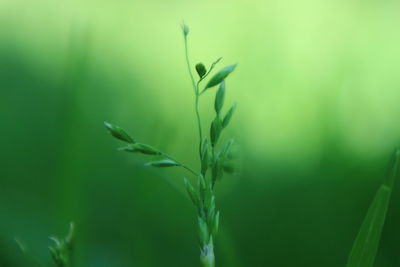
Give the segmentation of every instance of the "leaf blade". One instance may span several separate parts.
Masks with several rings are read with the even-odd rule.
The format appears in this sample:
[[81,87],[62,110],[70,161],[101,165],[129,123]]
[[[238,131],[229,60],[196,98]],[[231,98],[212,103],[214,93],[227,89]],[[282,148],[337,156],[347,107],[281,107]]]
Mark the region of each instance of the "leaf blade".
[[381,185],[376,194],[369,208],[366,216],[361,226],[349,256],[349,257],[346,267],[372,267],[374,263],[379,244],[380,239],[386,216],[390,200],[392,190],[395,179],[398,174],[400,151],[398,150],[395,156],[395,161],[390,178]]

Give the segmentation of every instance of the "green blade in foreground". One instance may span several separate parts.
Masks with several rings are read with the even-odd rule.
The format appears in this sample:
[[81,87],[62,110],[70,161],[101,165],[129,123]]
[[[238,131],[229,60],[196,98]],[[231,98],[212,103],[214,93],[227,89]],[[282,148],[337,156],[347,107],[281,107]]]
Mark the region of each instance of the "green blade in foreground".
[[372,267],[374,263],[380,240],[382,229],[384,225],[387,211],[394,182],[398,172],[400,157],[400,150],[397,150],[395,154],[395,159],[391,174],[381,186],[377,192],[364,220],[354,243],[347,263],[347,267]]

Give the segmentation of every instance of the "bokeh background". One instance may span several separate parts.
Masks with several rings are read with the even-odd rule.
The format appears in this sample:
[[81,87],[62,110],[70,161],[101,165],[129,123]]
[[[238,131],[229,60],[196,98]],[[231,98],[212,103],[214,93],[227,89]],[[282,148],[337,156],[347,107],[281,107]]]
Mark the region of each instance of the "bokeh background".
[[[1,0],[0,8],[0,266],[37,266],[21,254],[13,239],[23,240],[35,258],[50,266],[48,235],[65,236],[70,220],[77,223],[76,266],[95,267],[124,266],[198,266],[198,250],[194,209],[184,193],[182,179],[187,173],[178,169],[159,170],[143,167],[148,158],[116,151],[119,143],[109,136],[103,126],[104,119],[123,126],[137,139],[161,148],[197,167],[196,152],[197,133],[193,107],[194,98],[184,59],[183,40],[179,24],[184,20],[190,27],[189,45],[193,65],[200,61],[208,65],[220,56],[225,57],[218,67],[238,62],[238,67],[227,82],[226,106],[237,101],[238,109],[223,139],[235,136],[236,174],[227,177],[218,185],[217,194],[222,217],[216,252],[218,266],[271,266],[275,267],[310,266],[336,267],[344,266],[355,236],[379,184],[386,175],[390,154],[400,143],[400,83],[399,79],[400,63],[400,2],[396,0],[367,1],[347,0],[302,0],[197,1],[129,0],[99,1]],[[395,189],[384,230],[376,267],[400,267],[400,188],[398,183]],[[211,119],[214,92],[210,90],[201,101],[204,127],[208,128]]]

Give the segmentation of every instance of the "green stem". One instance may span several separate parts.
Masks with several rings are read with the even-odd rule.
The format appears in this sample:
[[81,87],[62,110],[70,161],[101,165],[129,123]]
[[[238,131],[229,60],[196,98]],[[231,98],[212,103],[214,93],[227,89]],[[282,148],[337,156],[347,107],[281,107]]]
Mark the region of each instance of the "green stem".
[[197,120],[198,127],[199,133],[199,138],[200,140],[199,145],[199,149],[200,161],[201,159],[202,141],[203,140],[202,131],[200,115],[199,110],[199,98],[198,89],[198,85],[197,83],[196,92],[195,105],[195,109]]
[[202,132],[201,121],[199,111],[199,84],[201,80],[196,84],[191,68],[188,52],[188,47],[187,38],[185,35],[184,39],[185,49],[185,55],[187,66],[192,83],[194,89],[195,97],[195,109],[197,122],[198,126],[199,138],[200,139],[199,144],[199,151],[200,161],[201,159],[201,150],[203,137]]
[[203,267],[215,267],[215,263],[214,248],[213,242],[211,239],[210,244],[209,244],[202,249],[200,257],[200,260]]
[[214,68],[217,63],[223,58],[221,57],[219,58],[214,62],[211,65],[209,69],[203,77],[201,77],[198,83],[198,84],[206,78],[211,72]]
[[185,48],[185,54],[187,66],[191,79],[195,94],[197,95],[196,85],[194,77],[192,73],[191,68],[190,62],[188,54],[188,48],[187,39],[185,36],[184,40]]

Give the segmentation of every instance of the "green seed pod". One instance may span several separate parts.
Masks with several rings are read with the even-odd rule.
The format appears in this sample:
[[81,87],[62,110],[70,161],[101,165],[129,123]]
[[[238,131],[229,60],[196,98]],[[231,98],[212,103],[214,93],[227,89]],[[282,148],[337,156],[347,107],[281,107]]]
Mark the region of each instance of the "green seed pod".
[[215,209],[209,209],[208,214],[207,223],[211,233],[212,235],[212,227],[214,222],[215,216]]
[[213,146],[214,148],[218,140],[222,130],[223,129],[221,121],[218,115],[213,121],[210,128],[210,136],[212,148]]
[[213,187],[216,181],[221,179],[223,175],[222,166],[221,158],[217,156],[214,162],[213,166],[211,170],[211,175],[212,183]]
[[217,232],[218,234],[219,224],[219,216],[220,214],[218,210],[214,218],[213,225],[211,228],[212,229],[211,231],[213,236],[216,236]]
[[225,81],[223,80],[220,84],[220,86],[217,92],[215,97],[215,101],[214,105],[216,113],[219,114],[223,106],[225,95]]
[[209,157],[208,146],[208,142],[206,138],[203,142],[201,157],[201,172],[204,177],[206,173],[209,166]]
[[129,143],[134,143],[134,141],[123,129],[118,126],[112,124],[108,122],[104,121],[104,124],[105,126],[108,130],[111,135],[120,140]]
[[216,156],[212,167],[212,181],[213,185],[214,185],[216,181],[221,179],[223,177],[224,171],[225,162],[229,152],[229,149],[234,142],[232,139],[228,141],[222,149]]
[[205,87],[203,91],[207,90],[207,89],[215,86],[219,84],[232,72],[233,72],[236,67],[236,64],[232,65],[230,65],[222,69],[216,74],[211,78]]
[[198,185],[200,197],[200,198],[203,202],[206,196],[207,184],[207,183],[203,175],[201,173],[198,177]]
[[147,163],[146,162],[146,166],[159,167],[170,167],[181,166],[180,164],[172,160],[168,159],[162,159],[164,160],[155,161]]
[[199,175],[199,185],[201,190],[206,190],[207,186],[207,183],[204,176],[203,175]]
[[234,143],[234,140],[232,139],[230,139],[224,146],[221,151],[220,154],[222,158],[223,156],[224,160],[228,155],[229,151],[231,147]]
[[127,146],[121,148],[118,150],[129,152],[140,153],[150,155],[161,155],[161,152],[154,148],[148,145],[139,143],[133,143],[135,144],[130,144]]
[[211,186],[212,185],[207,185],[205,192],[204,199],[203,198],[204,202],[204,206],[206,209],[210,208],[211,202],[214,194],[212,189]]
[[207,71],[205,66],[203,66],[205,65],[201,63],[197,63],[195,67],[198,74],[201,79],[204,75],[205,75]]
[[184,177],[184,181],[185,187],[190,198],[195,206],[198,207],[200,206],[200,202],[198,194],[193,187],[189,181],[185,178]]
[[200,217],[198,217],[199,236],[199,240],[201,245],[203,246],[208,244],[209,240],[209,233],[207,223]]
[[210,230],[213,224],[215,216],[216,209],[215,200],[215,196],[212,196],[211,199],[209,207],[208,214],[207,222],[209,226]]
[[182,31],[184,35],[185,39],[189,33],[189,27],[184,23],[182,23]]
[[222,126],[223,128],[227,127],[227,126],[229,123],[231,119],[231,118],[233,115],[236,108],[236,104],[237,103],[233,104],[226,114],[224,118],[223,117]]

